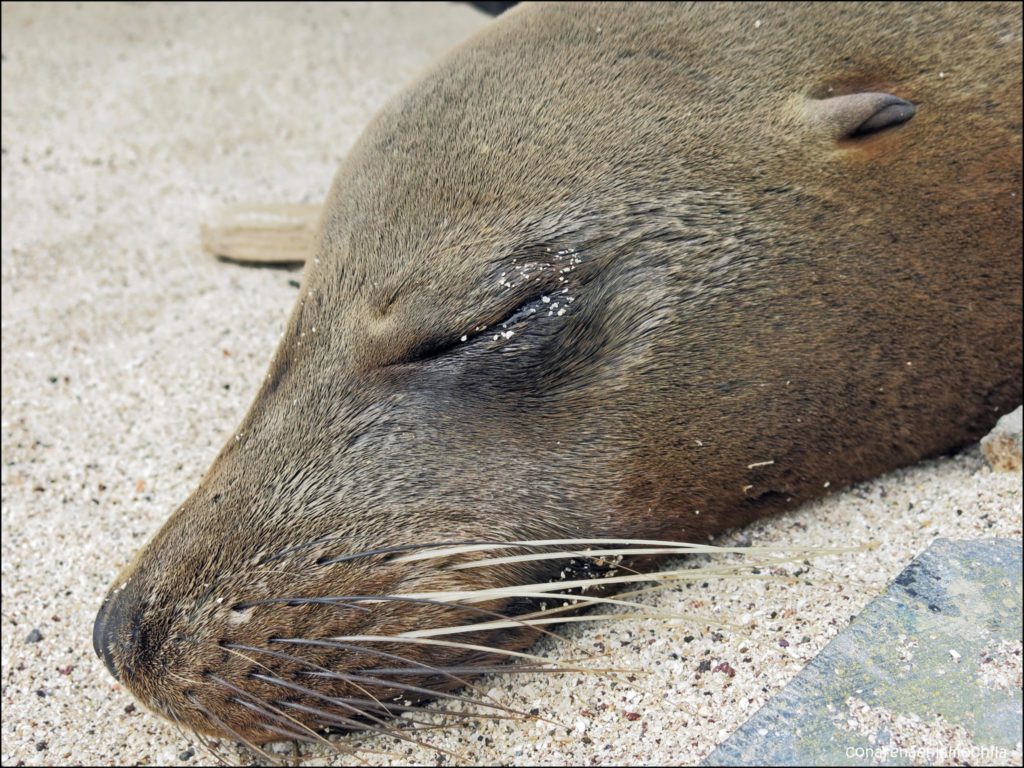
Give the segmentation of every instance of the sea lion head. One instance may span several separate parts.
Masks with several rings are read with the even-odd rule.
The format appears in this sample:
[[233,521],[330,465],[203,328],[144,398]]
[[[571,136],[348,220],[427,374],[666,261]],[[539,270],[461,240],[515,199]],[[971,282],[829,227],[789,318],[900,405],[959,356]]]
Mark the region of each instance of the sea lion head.
[[[661,537],[706,541],[708,534],[833,488],[963,441],[981,427],[977,409],[943,420],[954,385],[977,395],[997,354],[1019,361],[1020,247],[1020,77],[1019,15],[1005,8],[762,8],[557,6],[516,9],[445,59],[380,112],[346,159],[332,186],[296,307],[256,400],[196,490],[118,577],[95,623],[95,646],[113,674],[148,706],[196,730],[258,742],[347,727],[465,682],[461,668],[495,661],[485,649],[523,646],[537,631],[508,621],[435,645],[346,640],[486,622],[536,609],[536,597],[457,603],[436,596],[504,586],[542,584],[565,576],[566,559],[457,567],[496,553],[470,550],[448,558],[411,559],[421,548],[465,542]],[[966,304],[998,300],[1019,312],[943,320],[953,284]],[[925,326],[948,338],[962,366],[954,370],[930,352]],[[898,369],[878,351],[903,324]],[[935,58],[958,62],[958,80],[943,79],[926,64]],[[1019,379],[989,391],[990,402],[1019,397]],[[944,426],[914,431],[927,418]]]

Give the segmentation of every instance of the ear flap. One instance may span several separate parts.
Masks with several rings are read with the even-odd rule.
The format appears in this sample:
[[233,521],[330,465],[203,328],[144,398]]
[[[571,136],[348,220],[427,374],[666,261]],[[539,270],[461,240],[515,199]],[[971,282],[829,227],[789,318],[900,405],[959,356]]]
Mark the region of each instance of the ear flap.
[[806,103],[807,117],[837,140],[859,138],[871,135],[906,122],[914,116],[916,108],[912,103],[887,93],[865,92],[822,99],[808,99]]

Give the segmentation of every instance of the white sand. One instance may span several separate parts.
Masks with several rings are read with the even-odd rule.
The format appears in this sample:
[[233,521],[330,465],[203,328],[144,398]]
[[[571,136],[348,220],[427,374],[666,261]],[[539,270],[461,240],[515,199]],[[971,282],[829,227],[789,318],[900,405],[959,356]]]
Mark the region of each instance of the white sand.
[[[2,763],[14,764],[196,763],[211,760],[195,741],[134,704],[92,653],[90,627],[110,579],[194,486],[251,401],[297,292],[288,282],[299,274],[218,264],[198,249],[198,225],[214,208],[235,201],[319,201],[339,161],[377,107],[428,60],[489,21],[468,7],[451,4],[396,6],[177,6],[133,4],[46,7],[3,5],[2,308],[3,328],[2,611]],[[877,550],[823,560],[797,580],[726,582],[667,591],[649,598],[653,606],[727,617],[745,627],[720,633],[642,620],[566,631],[584,647],[607,652],[606,664],[645,672],[626,676],[502,676],[484,682],[510,706],[535,709],[570,726],[568,733],[541,722],[484,721],[430,736],[475,763],[692,763],[700,760],[783,685],[907,563],[936,537],[1021,536],[1021,474],[993,474],[974,451],[958,458],[922,464],[748,530],[755,543],[843,545],[879,542]],[[409,762],[438,762],[432,752],[371,739],[366,745],[395,751]],[[702,660],[728,663],[736,672],[697,672]],[[33,628],[44,636],[38,643],[25,642]]]

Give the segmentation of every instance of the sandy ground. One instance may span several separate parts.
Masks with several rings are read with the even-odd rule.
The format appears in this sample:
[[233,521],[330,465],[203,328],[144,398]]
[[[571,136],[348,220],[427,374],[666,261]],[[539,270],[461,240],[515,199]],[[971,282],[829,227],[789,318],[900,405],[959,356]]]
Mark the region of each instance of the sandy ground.
[[[92,621],[110,579],[193,487],[252,399],[296,294],[297,273],[229,266],[210,259],[198,247],[198,224],[218,206],[235,201],[319,201],[338,163],[376,108],[431,58],[489,22],[470,8],[454,5],[124,5],[3,5],[2,209],[3,433],[2,502],[2,764],[194,764],[212,759],[197,741],[144,711],[110,678],[90,647]],[[481,720],[423,736],[475,763],[695,763],[779,689],[933,538],[1021,537],[1021,474],[991,472],[976,451],[910,468],[745,532],[757,544],[836,546],[875,544],[876,548],[779,570],[796,576],[700,583],[650,595],[649,603],[676,612],[702,612],[734,623],[738,628],[715,631],[706,622],[677,626],[641,620],[572,629],[564,634],[631,674],[499,676],[482,684],[507,705],[537,711],[569,726],[563,731],[544,721]],[[386,738],[360,742],[393,755],[366,755],[373,762],[442,763],[459,759]],[[542,652],[566,656],[568,644],[541,643]]]

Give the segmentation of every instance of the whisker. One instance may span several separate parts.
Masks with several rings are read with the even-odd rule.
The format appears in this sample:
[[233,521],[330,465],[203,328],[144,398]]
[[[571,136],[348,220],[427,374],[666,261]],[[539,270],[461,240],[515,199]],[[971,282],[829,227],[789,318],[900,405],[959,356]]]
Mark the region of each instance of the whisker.
[[[258,666],[273,674],[273,670],[263,664],[240,652],[241,649],[250,650],[260,652],[261,649],[253,647],[236,645],[236,644],[225,643],[220,646],[230,652],[245,659],[249,662]],[[233,690],[243,692],[231,684],[215,676],[210,676]],[[330,744],[332,749],[340,754],[346,754],[342,750]],[[316,667],[316,665],[312,665],[307,662],[306,665]],[[300,727],[308,729],[299,722]],[[361,759],[357,755],[353,754],[357,759]],[[298,658],[293,660],[300,661]]]
[[[709,577],[709,569],[679,569],[681,570],[662,571],[632,575],[603,577],[552,582],[541,582],[523,585],[473,590],[455,590],[431,592],[405,593],[387,596],[393,598],[438,600],[465,605],[467,601],[483,601],[505,598],[513,598],[528,591],[549,593],[570,589],[578,589],[615,584],[624,584],[651,581],[662,582],[696,580],[703,580]],[[750,565],[734,566],[725,574],[720,567],[716,572],[725,575],[735,575],[736,571],[754,567]]]
[[[490,698],[486,693],[481,691],[468,680],[455,675],[449,670],[420,662],[395,654],[367,648],[352,644],[340,643],[329,640],[297,639],[288,640],[277,638],[274,642],[325,647],[331,647],[374,655],[414,664],[422,668],[451,679],[483,697]],[[235,646],[229,643],[226,648],[237,647],[258,652],[264,652],[291,660],[302,661],[299,657],[275,653],[271,651],[249,646]],[[305,665],[328,673],[331,671],[305,661]],[[425,674],[421,669],[414,673],[421,675]],[[268,672],[273,672],[261,664]]]
[[[487,674],[491,673],[506,674],[514,674],[537,673],[560,674],[589,673],[594,674],[650,674],[645,670],[602,668],[560,668],[514,665],[495,665],[489,666],[462,665],[442,668],[447,671],[465,674]],[[405,668],[367,668],[359,671],[374,674],[403,675],[423,675],[422,671]]]
[[[672,621],[683,621],[733,628],[737,626],[716,617],[704,614],[681,613],[668,611],[621,599],[584,595],[552,593],[525,593],[523,597],[531,597],[548,600],[567,600],[566,605],[547,607],[540,610],[517,616],[521,621],[528,621],[539,617],[549,618],[556,614],[581,610],[597,605],[623,606]],[[622,593],[622,597],[661,589],[661,585],[642,590],[637,590],[627,593]],[[577,605],[580,601],[584,605]]]
[[228,643],[222,643],[219,647],[243,659],[252,664],[258,665],[269,673],[273,674],[273,670],[265,665],[240,652],[243,650],[258,650],[255,648],[251,648],[247,646]]
[[[328,673],[331,671],[305,659],[281,652],[273,651],[269,649],[235,644],[225,644],[226,649],[229,645],[233,648],[246,650],[267,655],[300,664],[322,672]],[[383,703],[369,691],[357,684],[352,683],[374,701],[379,708],[387,712],[389,707]],[[309,689],[302,688],[301,690],[309,695],[319,696],[330,699],[324,695]],[[353,707],[343,704],[345,708],[362,716],[363,712]],[[262,667],[273,675],[273,671],[264,665],[258,664]],[[385,722],[374,718],[379,722]]]
[[[582,599],[615,604],[621,603],[642,610],[649,607],[639,603],[619,599],[662,591],[664,587],[660,583],[647,587],[617,593],[619,598],[599,598],[595,596],[574,595],[554,596],[555,599]],[[739,629],[739,626],[726,621],[718,617],[700,613],[687,613],[663,612],[650,607],[651,611],[663,614],[665,618],[675,621],[685,621],[697,624],[709,624],[715,626],[732,629]],[[518,616],[519,619],[528,620],[581,609],[588,606],[565,605],[551,607]],[[549,593],[544,595],[549,599],[553,596]]]
[[[303,674],[345,681],[353,681],[383,688],[401,690],[413,693],[422,694],[428,698],[444,698],[462,702],[466,704],[491,708],[520,715],[527,718],[535,718],[540,719],[562,728],[567,728],[564,724],[534,715],[497,703],[480,701],[448,692],[435,690],[398,682],[348,673],[330,672],[309,672]],[[255,678],[262,678],[257,672]]]
[[[449,541],[433,543],[390,546],[343,555],[323,560],[322,565],[332,564],[385,554],[392,554],[422,549],[426,547],[449,547],[463,545],[486,545],[486,542],[469,542]],[[392,562],[401,562],[400,558]]]
[[235,607],[240,610],[262,605],[284,604],[292,607],[296,606],[313,604],[336,605],[348,607],[368,613],[373,610],[352,603],[351,598],[347,597],[279,597],[277,598],[266,598],[241,601]]
[[[274,675],[274,683],[341,706],[353,713],[357,717],[367,717],[387,729],[385,721],[354,705],[369,704],[389,716],[394,716],[395,711],[422,711],[422,707],[405,706],[392,703],[385,704],[362,687],[353,683],[358,688],[368,694],[373,699],[356,699],[341,697],[331,697],[317,691],[284,681]],[[329,673],[327,669],[298,657],[268,649],[245,646],[235,646],[243,649],[265,654],[285,660],[297,662],[314,669]],[[444,712],[446,716],[483,719],[520,719],[522,718],[486,713],[462,713]],[[352,721],[360,727],[366,727],[357,721]]]
[[282,765],[282,761],[251,742],[243,736],[235,729],[216,716],[215,714],[203,705],[193,696],[189,696],[189,701],[207,717],[212,723],[231,735],[239,742],[243,744],[255,753],[260,755],[273,765]]
[[541,625],[597,621],[616,621],[632,619],[664,619],[664,617],[649,613],[629,613],[625,614],[599,614],[576,616],[565,616],[542,618],[514,622],[495,621],[459,626],[409,631],[401,634],[397,637],[431,637],[468,632],[487,630],[503,629],[526,625],[532,627]]
[[[194,734],[204,748],[212,755],[219,765],[228,766],[229,762],[220,754],[220,742],[211,741],[207,736],[196,731]],[[215,749],[213,744],[218,744]]]
[[207,737],[196,730],[190,734],[186,734],[184,725],[171,707],[160,708],[160,712],[166,715],[171,721],[174,728],[180,737],[188,743],[193,735],[194,735],[204,749],[221,765],[228,765],[213,748],[211,743]]
[[522,652],[469,643],[413,637],[376,635],[353,635],[329,638],[342,641],[404,643],[424,645],[430,645],[485,652],[492,654],[556,664],[561,662],[547,659],[541,656]]
[[287,640],[275,639],[275,642],[290,642],[303,645],[323,646],[382,656],[415,665],[421,669],[411,669],[407,667],[395,668],[377,668],[362,670],[360,672],[409,675],[423,675],[425,670],[450,678],[486,698],[494,699],[464,678],[458,677],[452,673],[467,674],[481,674],[489,672],[509,672],[520,674],[525,672],[572,673],[588,672],[595,673],[627,673],[631,670],[594,669],[572,668],[566,669],[546,667],[482,667],[473,665],[457,667],[435,667],[401,655],[379,651],[353,644],[336,642],[332,640]]
[[666,548],[673,552],[758,552],[793,551],[793,548],[751,547],[723,547],[712,545],[658,540],[632,539],[579,539],[512,540],[508,541],[448,541],[388,546],[341,555],[323,560],[321,564],[331,564],[380,555],[387,555],[424,550],[415,554],[392,558],[390,562],[405,562],[443,557],[472,552],[515,547],[604,545],[625,546],[640,546]]
[[277,638],[274,642],[288,642],[294,644],[336,648],[401,661],[416,665],[421,668],[416,674],[424,675],[423,669],[442,675],[483,695],[480,691],[467,680],[447,673],[440,668],[395,654],[368,648],[353,644],[343,643],[331,640],[303,639],[284,640]]
[[[437,716],[441,716],[453,718],[471,719],[509,720],[520,722],[527,718],[516,715],[482,712],[462,712],[442,709],[428,710],[421,706],[404,705],[392,702],[384,705],[378,705],[381,709],[386,710],[385,715],[394,716],[398,713],[422,712]],[[371,703],[366,699],[354,699],[346,697],[339,697],[331,699],[336,702],[363,703]],[[423,721],[409,720],[403,716],[402,722],[422,723]]]
[[[356,700],[348,698],[331,697],[318,691],[274,677],[265,681],[333,704],[340,705],[353,712],[358,717],[366,717],[380,724],[379,728],[367,725],[357,720],[351,720],[357,728],[375,731],[403,740],[410,741],[432,749],[439,749],[434,745],[420,741],[405,735],[399,729],[389,727],[386,722],[357,707],[350,706],[348,702],[369,703],[368,700]],[[438,710],[432,714],[470,719],[509,719],[522,720],[518,717],[512,718],[505,715],[492,715],[484,713],[463,713]],[[422,707],[416,707],[393,704],[386,705],[374,698],[377,707],[381,708],[389,715],[394,715],[394,710],[411,711],[423,711]],[[337,715],[338,718],[349,720]]]
[[[393,550],[412,549],[430,550],[394,558],[391,562],[409,562],[430,559],[451,557],[460,554],[506,548],[552,546],[603,546],[654,547],[667,550],[671,554],[703,553],[770,554],[779,553],[810,552],[810,548],[802,549],[790,547],[734,547],[671,541],[638,539],[581,539],[516,540],[504,542],[466,542],[455,544],[424,544],[417,547],[400,547]],[[857,548],[814,548],[813,552],[842,553],[861,550]]]
[[367,725],[358,721],[331,713],[318,708],[291,702],[282,702],[282,705],[300,710],[337,725],[352,727],[346,724],[351,724],[360,729],[377,733],[411,743],[462,760],[466,760],[466,755],[449,750],[444,748],[401,733],[398,729],[382,728]]
[[[450,602],[442,600],[403,595],[359,595],[353,596],[322,598],[309,598],[310,602],[337,601],[380,602],[396,602],[427,605],[467,611],[511,622],[513,626],[518,623],[517,618],[500,612],[479,607],[474,605]],[[572,645],[578,644],[574,641],[542,628],[531,628],[543,635],[551,638],[555,641]],[[288,600],[300,602],[305,598],[271,598],[261,602],[273,603]]]
[[[260,727],[270,731],[276,733],[288,740],[293,741],[308,741],[304,737],[296,734],[288,729],[267,723],[263,723]],[[361,760],[364,764],[368,764],[366,760]]]
[[260,564],[270,563],[283,558],[290,554],[315,547],[321,544],[329,543],[333,540],[341,540],[347,537],[336,534],[327,534],[327,535],[299,544],[284,548],[275,553],[264,558]]
[[342,749],[336,746],[301,722],[268,705],[253,694],[211,673],[208,678],[246,698],[256,702],[252,705],[235,698],[236,703],[251,709],[264,717],[288,724],[294,724],[311,735],[307,737],[303,734],[299,734],[293,737],[300,741],[315,742],[319,741],[328,745],[331,749],[339,754],[351,755],[362,762],[367,762],[355,754],[350,748]]
[[[278,715],[252,702],[246,701],[237,697],[230,697],[230,701],[249,710],[261,715],[270,720],[275,720],[279,722],[287,723],[289,721],[285,717]],[[287,733],[289,739],[300,741],[306,743],[315,743],[317,740],[306,734],[304,734],[282,728],[282,730],[277,732],[284,734]],[[265,722],[259,727],[264,728],[268,728],[272,727],[270,723]]]
[[[512,555],[468,561],[447,566],[449,570],[460,570],[478,568],[504,564],[508,564],[557,559],[585,559],[592,560],[601,558],[643,555],[670,554],[680,554],[681,550],[677,547],[668,548],[664,547],[658,548],[648,547],[646,548],[630,548],[587,550],[563,550],[552,552],[537,552],[519,555]],[[395,561],[399,562],[412,562],[415,556],[408,556]],[[613,567],[619,567],[618,564],[609,564]]]
[[[327,703],[331,709],[288,701],[267,702],[217,676],[208,677],[238,694],[230,700],[257,716],[260,729],[300,743],[324,742],[335,752],[366,762],[355,750],[335,744],[320,733],[321,727],[364,731],[408,742],[464,761],[466,756],[410,736],[380,717],[425,710],[408,702],[428,698],[460,702],[474,712],[427,711],[442,718],[540,719],[564,729],[563,724],[494,702],[491,696],[475,687],[470,679],[481,674],[503,673],[514,674],[621,673],[638,671],[567,666],[530,653],[441,638],[523,628],[566,642],[565,638],[544,628],[549,625],[634,619],[651,619],[675,622],[698,619],[703,623],[729,625],[714,617],[701,617],[650,607],[629,598],[664,588],[666,584],[717,578],[780,578],[773,575],[749,574],[750,568],[778,566],[805,558],[811,550],[781,547],[730,547],[651,540],[587,539],[539,539],[501,542],[469,541],[383,547],[317,561],[325,565],[384,555],[391,564],[410,564],[493,551],[496,555],[442,566],[452,571],[580,558],[607,567],[613,575],[574,579],[571,567],[566,580],[490,588],[366,595],[267,598],[240,602],[238,608],[277,604],[338,606],[370,614],[375,603],[406,603],[466,612],[450,619],[482,619],[465,625],[410,630],[391,637],[383,635],[350,635],[325,639],[275,638],[270,642],[327,647],[389,659],[405,666],[365,668],[356,673],[331,671],[293,655],[244,645],[222,643],[223,649],[251,662],[269,674],[253,673],[252,678],[307,694]],[[342,681],[368,698],[332,697],[276,677],[268,665],[255,660],[249,654],[265,654],[302,665],[301,675]],[[621,558],[681,554],[737,555],[740,562],[664,571],[640,572],[621,564]],[[437,666],[366,644],[401,643],[443,647],[485,654],[482,665],[460,664]],[[218,729],[229,734],[264,759],[279,765],[280,759],[248,740],[190,695],[189,700]],[[521,603],[509,614],[480,605],[505,600],[552,602],[551,607],[515,614]],[[331,536],[281,550],[263,561],[266,566],[297,552],[331,542]],[[612,597],[582,594],[586,589],[637,585],[650,584]],[[443,678],[438,690],[393,679],[430,676]],[[405,692],[406,704],[382,702],[372,689]],[[565,614],[602,606],[626,609],[621,613]],[[404,717],[402,722],[427,729],[446,727]],[[824,554],[862,551],[863,547],[812,550]],[[528,549],[558,547],[558,551],[528,551],[502,554],[502,550]],[[500,665],[501,657],[534,663],[515,666]],[[448,692],[455,684],[471,691],[472,697]],[[309,715],[314,729],[290,713]],[[222,763],[222,757],[203,739],[202,744]],[[290,573],[280,568],[265,567],[263,573]]]
[[[638,609],[643,609],[648,607],[631,601],[615,598],[581,594],[569,594],[545,592],[524,592],[515,596],[543,600],[566,601],[568,605],[546,607],[536,612],[516,616],[517,619],[527,620],[536,615],[549,615],[555,611],[578,610],[594,605],[616,605]],[[666,618],[687,618],[680,614],[675,614],[665,611]]]

